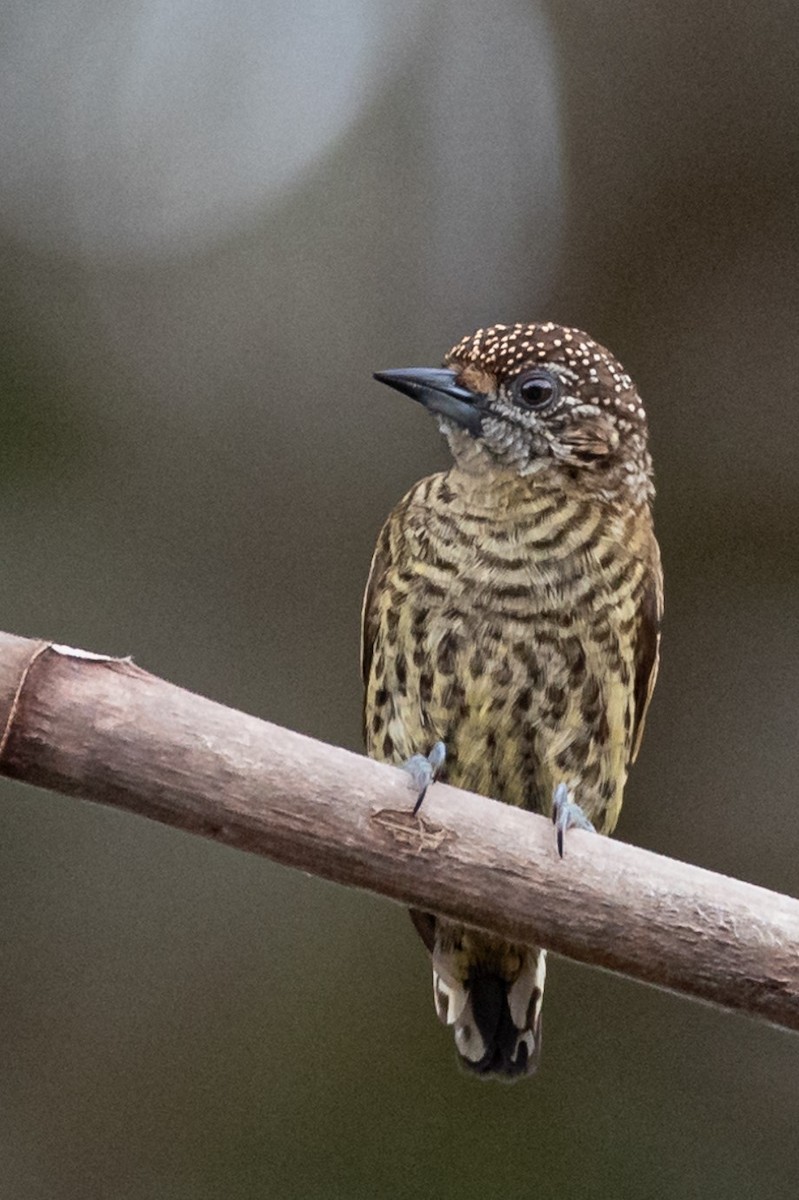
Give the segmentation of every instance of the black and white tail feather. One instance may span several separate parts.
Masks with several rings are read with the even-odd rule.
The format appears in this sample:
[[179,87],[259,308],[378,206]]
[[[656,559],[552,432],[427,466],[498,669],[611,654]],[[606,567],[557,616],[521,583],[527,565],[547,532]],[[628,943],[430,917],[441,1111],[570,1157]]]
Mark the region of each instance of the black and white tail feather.
[[443,948],[437,937],[432,952],[434,998],[438,1016],[443,1023],[454,1028],[456,1047],[465,1068],[479,1075],[504,1077],[510,1079],[534,1073],[537,1065],[541,1047],[541,1015],[546,966],[546,951],[539,949],[516,947],[522,957],[520,967],[511,980],[486,965],[476,965],[464,979],[459,979],[462,956]]

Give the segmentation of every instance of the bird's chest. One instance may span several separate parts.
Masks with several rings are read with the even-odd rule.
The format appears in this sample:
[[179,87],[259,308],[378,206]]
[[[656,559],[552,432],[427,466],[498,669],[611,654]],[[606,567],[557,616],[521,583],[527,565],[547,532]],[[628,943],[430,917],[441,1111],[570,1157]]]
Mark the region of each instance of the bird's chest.
[[596,797],[594,807],[607,804],[623,783],[631,720],[631,650],[623,645],[622,627],[630,615],[630,603],[613,586],[620,573],[621,546],[611,553],[586,544],[533,547],[511,537],[473,539],[466,545],[437,542],[427,533],[418,537],[384,590],[381,651],[382,683],[375,695],[383,704],[382,732],[396,762],[427,749],[439,738],[447,747],[447,777],[452,783],[524,806],[547,809],[553,786],[563,778],[569,785],[584,780],[583,796]]

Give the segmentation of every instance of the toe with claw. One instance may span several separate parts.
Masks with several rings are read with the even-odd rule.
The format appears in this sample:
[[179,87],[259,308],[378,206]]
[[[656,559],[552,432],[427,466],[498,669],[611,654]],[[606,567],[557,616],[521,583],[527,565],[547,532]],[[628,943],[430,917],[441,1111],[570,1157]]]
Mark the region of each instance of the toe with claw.
[[579,805],[572,801],[566,784],[561,782],[556,787],[553,796],[552,821],[555,826],[558,852],[562,859],[564,852],[564,834],[570,828],[578,828],[588,831],[595,832],[594,827]]
[[428,755],[416,754],[402,764],[402,768],[410,775],[417,790],[417,797],[413,810],[414,815],[419,811],[429,787],[436,779],[442,768],[446,759],[446,749],[443,742],[437,741]]

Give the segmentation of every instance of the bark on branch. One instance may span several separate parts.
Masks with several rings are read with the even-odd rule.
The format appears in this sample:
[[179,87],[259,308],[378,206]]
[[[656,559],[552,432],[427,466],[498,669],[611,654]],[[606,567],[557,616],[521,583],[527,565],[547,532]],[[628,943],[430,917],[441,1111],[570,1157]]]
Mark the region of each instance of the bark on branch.
[[346,884],[366,888],[419,908],[433,911],[673,990],[799,1030],[799,900],[576,830],[569,833],[566,859],[558,859],[551,825],[545,819],[439,784],[431,789],[419,819],[410,816],[411,793],[404,773],[221,706],[150,675],[131,663],[0,633],[0,774],[127,810]]

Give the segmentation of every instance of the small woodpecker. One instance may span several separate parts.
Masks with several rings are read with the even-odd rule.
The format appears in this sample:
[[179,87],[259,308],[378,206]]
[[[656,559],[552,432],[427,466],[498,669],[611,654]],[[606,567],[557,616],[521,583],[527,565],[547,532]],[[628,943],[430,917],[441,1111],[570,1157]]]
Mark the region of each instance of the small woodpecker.
[[[465,337],[448,352],[442,369],[415,368],[380,372],[375,378],[415,399],[435,416],[455,459],[450,470],[419,481],[392,511],[378,539],[364,601],[362,637],[365,741],[371,757],[409,767],[421,799],[433,778],[554,818],[561,854],[565,829],[576,824],[607,834],[616,826],[629,765],[637,754],[658,665],[663,580],[651,516],[653,489],[645,412],[632,379],[608,351],[581,331],[546,323],[492,326]],[[534,1072],[540,1054],[545,952],[421,912],[410,913],[432,959],[434,996],[439,1019],[452,1027],[462,1064],[479,1075],[517,1078]]]

